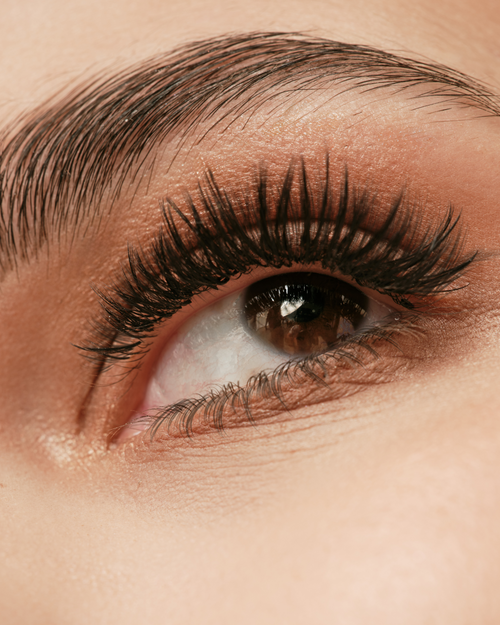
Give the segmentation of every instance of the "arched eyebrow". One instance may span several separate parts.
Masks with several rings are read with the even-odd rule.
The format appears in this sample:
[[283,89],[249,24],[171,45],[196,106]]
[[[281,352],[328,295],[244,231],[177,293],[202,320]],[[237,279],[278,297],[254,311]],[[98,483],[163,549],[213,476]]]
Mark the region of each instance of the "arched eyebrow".
[[5,131],[0,163],[0,269],[2,273],[35,256],[42,246],[70,228],[76,236],[80,226],[98,223],[104,192],[118,198],[127,180],[133,179],[158,145],[173,135],[188,135],[201,127],[211,128],[227,124],[236,117],[251,113],[273,98],[286,98],[289,93],[307,92],[334,84],[344,91],[369,92],[391,87],[406,93],[412,87],[419,86],[416,106],[426,106],[426,98],[441,110],[453,107],[473,107],[485,116],[499,116],[500,108],[497,96],[469,76],[438,64],[410,59],[366,46],[348,44],[291,33],[253,33],[220,37],[189,44],[168,54],[157,56],[113,75],[99,76],[23,116],[14,126]]

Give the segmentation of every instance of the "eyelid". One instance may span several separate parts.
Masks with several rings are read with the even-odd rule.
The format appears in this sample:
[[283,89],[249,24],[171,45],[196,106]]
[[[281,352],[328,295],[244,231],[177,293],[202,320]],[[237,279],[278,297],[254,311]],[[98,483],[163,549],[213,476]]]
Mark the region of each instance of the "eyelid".
[[[341,186],[333,185],[327,157],[320,184],[310,184],[305,163],[292,162],[285,177],[272,183],[262,165],[245,192],[221,189],[211,171],[201,183],[196,197],[186,194],[184,203],[179,206],[169,199],[164,201],[164,224],[148,246],[130,247],[127,262],[111,287],[97,290],[101,298],[104,313],[92,323],[92,336],[80,349],[94,360],[105,385],[118,383],[131,372],[148,375],[141,363],[149,353],[160,348],[156,335],[160,325],[190,304],[196,296],[208,291],[214,294],[230,280],[264,268],[281,271],[295,267],[319,266],[328,275],[344,275],[350,283],[373,291],[394,302],[398,313],[386,328],[378,328],[330,354],[320,368],[338,368],[338,358],[342,355],[346,363],[356,362],[364,354],[374,355],[377,343],[394,347],[394,337],[420,334],[421,304],[429,305],[436,296],[461,286],[459,279],[474,260],[476,254],[465,251],[465,237],[450,209],[444,217],[422,227],[422,203],[412,200],[408,192],[399,194],[390,205],[376,204],[376,189],[359,190],[346,171]],[[240,401],[242,394],[263,394],[257,389],[246,388],[204,399],[188,399],[179,406],[166,407],[163,416],[158,414],[149,434],[153,435],[163,422],[178,423],[181,431],[188,434],[198,410],[220,424],[221,414],[215,407]],[[273,388],[292,371],[284,367],[267,383]],[[137,394],[137,384],[132,380],[124,395]],[[350,388],[364,387],[358,373]],[[121,414],[114,422],[125,423]],[[279,409],[281,398],[273,395]]]
[[114,430],[115,441],[123,442],[137,434],[142,434],[152,441],[157,435],[167,439],[188,437],[236,427],[291,418],[294,409],[319,403],[326,399],[331,400],[345,398],[391,379],[397,371],[410,364],[397,341],[402,337],[421,338],[425,331],[418,322],[422,313],[407,312],[395,314],[393,318],[378,326],[374,326],[354,336],[349,340],[323,353],[286,361],[272,370],[263,371],[243,385],[231,383],[213,388],[206,393],[186,398],[162,408],[136,412],[130,421]]
[[[324,176],[320,187],[310,184],[305,163],[292,162],[284,178],[272,186],[264,166],[260,167],[253,184],[234,198],[218,186],[215,176],[210,171],[200,185],[197,198],[186,195],[184,210],[168,198],[164,205],[164,226],[146,250],[130,248],[128,264],[111,289],[100,293],[105,314],[92,325],[98,328],[91,340],[81,346],[82,350],[102,363],[140,357],[142,346],[160,323],[188,304],[196,294],[219,287],[233,277],[249,272],[253,267],[266,266],[278,268],[299,264],[319,263],[328,272],[339,271],[357,283],[389,295],[407,309],[414,305],[409,298],[419,298],[448,290],[474,260],[475,255],[464,253],[464,237],[450,209],[442,220],[422,230],[419,205],[413,205],[403,191],[386,210],[386,217],[380,217],[380,206],[374,205],[376,194],[373,190],[360,192],[349,180],[347,168],[340,189],[333,188],[327,155],[324,165]],[[379,215],[378,223],[373,224],[375,214]],[[184,226],[180,230],[178,218]]]

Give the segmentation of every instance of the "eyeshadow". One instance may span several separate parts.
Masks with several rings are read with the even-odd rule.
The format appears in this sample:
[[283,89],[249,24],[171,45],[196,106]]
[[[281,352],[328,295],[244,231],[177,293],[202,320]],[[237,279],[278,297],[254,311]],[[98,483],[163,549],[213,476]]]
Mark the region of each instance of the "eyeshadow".
[[163,226],[147,247],[128,250],[128,266],[116,277],[114,286],[100,292],[103,315],[93,323],[94,331],[91,339],[81,347],[83,352],[100,362],[140,357],[142,347],[161,322],[171,317],[203,291],[216,289],[232,278],[249,272],[255,267],[283,268],[298,264],[305,266],[315,263],[331,273],[340,272],[358,284],[391,296],[395,302],[409,309],[414,308],[419,299],[434,294],[446,292],[474,260],[476,254],[464,252],[464,238],[451,208],[442,220],[422,231],[420,215],[421,205],[413,206],[402,191],[386,209],[385,217],[373,223],[375,189],[353,190],[347,168],[340,188],[332,185],[328,157],[324,163],[322,187],[310,185],[305,162],[292,162],[285,176],[277,183],[271,184],[264,167],[259,167],[254,183],[234,198],[218,184],[211,171],[201,180],[197,196],[187,194],[183,207],[166,198],[163,205]]

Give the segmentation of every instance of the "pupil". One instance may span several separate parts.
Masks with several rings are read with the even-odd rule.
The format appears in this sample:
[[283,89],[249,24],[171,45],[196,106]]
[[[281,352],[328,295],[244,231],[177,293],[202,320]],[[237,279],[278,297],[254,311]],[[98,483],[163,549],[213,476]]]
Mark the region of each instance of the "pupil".
[[364,294],[354,287],[332,277],[310,273],[298,273],[283,275],[261,281],[251,286],[246,293],[244,310],[248,326],[257,337],[275,349],[294,356],[305,355],[323,351],[357,331],[366,315],[368,300]]

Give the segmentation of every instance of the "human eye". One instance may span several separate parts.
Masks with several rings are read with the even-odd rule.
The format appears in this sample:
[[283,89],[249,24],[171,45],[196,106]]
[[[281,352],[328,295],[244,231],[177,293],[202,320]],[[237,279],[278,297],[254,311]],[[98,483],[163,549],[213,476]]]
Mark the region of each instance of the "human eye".
[[210,170],[202,179],[195,194],[186,193],[180,203],[168,197],[162,203],[163,224],[149,245],[129,248],[127,261],[111,287],[99,291],[103,313],[93,324],[93,338],[79,347],[99,364],[103,385],[122,385],[131,372],[135,380],[127,383],[119,415],[114,416],[110,438],[113,447],[139,434],[154,437],[190,436],[284,417],[292,418],[295,409],[348,395],[395,375],[397,369],[407,366],[445,294],[466,285],[460,279],[476,256],[463,251],[464,238],[451,208],[438,220],[424,227],[418,213],[419,201],[403,190],[390,201],[380,202],[374,190],[355,185],[346,170],[335,185],[327,156],[321,167],[321,183],[311,184],[305,162],[292,162],[283,178],[273,180],[262,163],[246,186],[223,188]]
[[248,287],[226,296],[191,316],[180,328],[164,349],[147,386],[144,399],[135,417],[119,434],[120,441],[139,433],[152,424],[157,429],[162,422],[182,421],[182,429],[188,433],[200,424],[193,423],[197,413],[204,412],[204,421],[209,421],[211,427],[224,427],[223,415],[227,404],[239,404],[248,410],[247,416],[252,419],[251,406],[255,398],[268,395],[286,405],[286,394],[282,388],[294,378],[304,377],[302,384],[315,378],[324,380],[326,373],[320,374],[319,366],[327,367],[329,358],[339,358],[342,350],[355,341],[366,340],[398,313],[345,282],[322,273],[309,271],[280,274],[254,282]]

